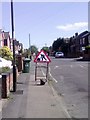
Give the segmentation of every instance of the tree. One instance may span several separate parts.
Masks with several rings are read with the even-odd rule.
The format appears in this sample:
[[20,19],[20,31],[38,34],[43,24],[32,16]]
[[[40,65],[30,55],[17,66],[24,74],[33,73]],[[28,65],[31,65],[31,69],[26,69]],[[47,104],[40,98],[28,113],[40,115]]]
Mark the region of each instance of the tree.
[[29,48],[24,50],[23,54],[22,52],[23,57],[28,57],[32,56],[33,53],[36,53],[37,55],[38,50],[36,46],[34,45],[33,45]]
[[49,48],[48,47],[43,47],[42,50],[46,51],[44,52],[49,52]]
[[33,45],[29,48],[31,52],[31,54],[36,53],[37,55],[38,49],[35,45]]
[[48,53],[49,56],[50,51],[49,47],[46,47],[46,46],[41,49],[43,50],[47,53]]
[[11,48],[9,48],[6,46],[5,46],[1,48],[0,51],[0,56],[5,59],[8,60],[12,60],[13,59],[13,55],[10,49]]
[[53,51],[57,51],[61,50],[62,43],[63,45],[64,43],[64,38],[56,38],[58,39],[53,42],[52,47]]
[[30,55],[30,50],[29,49],[25,49],[23,53],[22,52],[22,56],[28,58]]

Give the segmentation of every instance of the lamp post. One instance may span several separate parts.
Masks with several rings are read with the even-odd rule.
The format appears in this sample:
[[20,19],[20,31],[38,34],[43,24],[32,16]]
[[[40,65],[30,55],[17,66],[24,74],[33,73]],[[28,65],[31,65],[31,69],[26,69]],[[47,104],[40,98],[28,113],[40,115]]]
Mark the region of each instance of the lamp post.
[[11,22],[12,30],[12,34],[13,48],[13,92],[17,91],[16,90],[16,71],[15,58],[15,46],[14,33],[14,26],[13,13],[13,0],[11,0]]

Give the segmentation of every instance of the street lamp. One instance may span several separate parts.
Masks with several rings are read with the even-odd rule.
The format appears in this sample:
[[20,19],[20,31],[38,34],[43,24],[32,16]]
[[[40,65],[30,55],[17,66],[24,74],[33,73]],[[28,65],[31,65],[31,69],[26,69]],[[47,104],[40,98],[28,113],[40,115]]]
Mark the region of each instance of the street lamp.
[[17,91],[16,90],[16,71],[15,58],[15,46],[14,33],[14,26],[13,13],[13,0],[11,0],[11,22],[12,30],[12,34],[13,48],[13,92]]

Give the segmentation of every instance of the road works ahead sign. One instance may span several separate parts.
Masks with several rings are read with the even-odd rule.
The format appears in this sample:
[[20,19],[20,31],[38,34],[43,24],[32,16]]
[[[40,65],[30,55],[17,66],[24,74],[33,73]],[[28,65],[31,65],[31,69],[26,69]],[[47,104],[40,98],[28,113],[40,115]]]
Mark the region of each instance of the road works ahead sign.
[[38,54],[34,60],[34,62],[49,63],[51,62],[51,61],[47,54],[42,50],[38,53]]

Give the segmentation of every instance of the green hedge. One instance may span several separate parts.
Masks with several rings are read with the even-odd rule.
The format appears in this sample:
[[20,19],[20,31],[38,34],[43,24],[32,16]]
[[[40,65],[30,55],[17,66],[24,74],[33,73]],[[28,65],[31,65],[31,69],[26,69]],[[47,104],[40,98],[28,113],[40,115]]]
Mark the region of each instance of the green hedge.
[[2,68],[1,72],[4,73],[8,72],[9,70],[10,72],[10,68],[8,67],[2,67]]
[[90,46],[86,46],[86,49],[90,49]]

